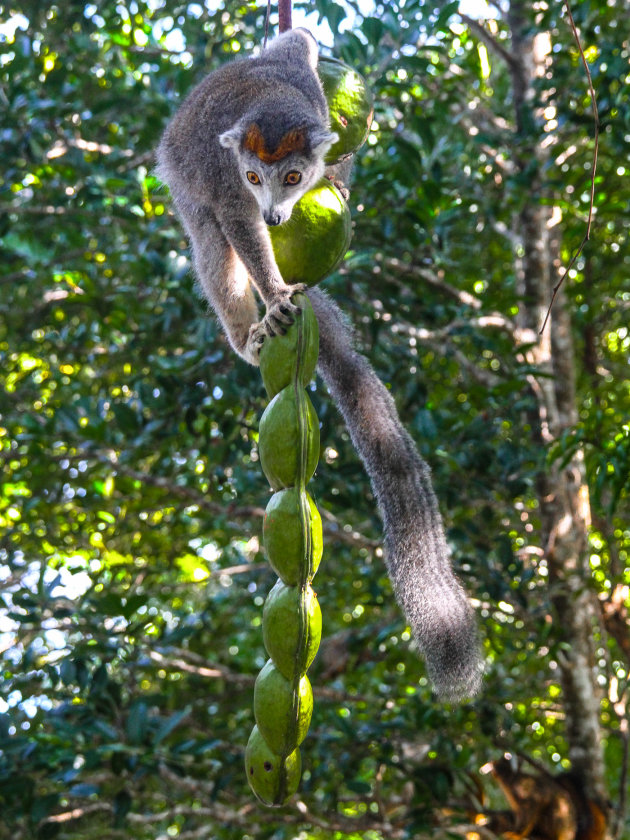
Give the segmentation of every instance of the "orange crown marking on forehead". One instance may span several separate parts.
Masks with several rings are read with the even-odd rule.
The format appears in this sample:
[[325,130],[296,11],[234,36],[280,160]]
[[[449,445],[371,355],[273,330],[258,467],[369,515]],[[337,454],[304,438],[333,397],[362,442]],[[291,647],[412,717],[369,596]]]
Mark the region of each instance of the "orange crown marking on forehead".
[[294,129],[288,132],[282,138],[274,151],[268,151],[264,138],[258,125],[253,122],[247,130],[244,139],[244,148],[253,153],[264,163],[273,163],[282,159],[292,152],[297,151],[303,151],[306,146],[306,133],[304,128]]

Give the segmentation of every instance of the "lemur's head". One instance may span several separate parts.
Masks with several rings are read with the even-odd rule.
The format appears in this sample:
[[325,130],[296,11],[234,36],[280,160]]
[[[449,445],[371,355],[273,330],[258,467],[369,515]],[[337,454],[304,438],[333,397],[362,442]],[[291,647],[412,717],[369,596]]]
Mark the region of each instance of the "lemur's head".
[[324,155],[339,136],[320,124],[302,124],[280,132],[281,120],[273,121],[264,131],[258,122],[243,119],[218,137],[222,146],[233,151],[236,156],[240,175],[247,187],[256,199],[265,222],[269,225],[278,225],[288,220],[295,204],[322,176],[325,168]]

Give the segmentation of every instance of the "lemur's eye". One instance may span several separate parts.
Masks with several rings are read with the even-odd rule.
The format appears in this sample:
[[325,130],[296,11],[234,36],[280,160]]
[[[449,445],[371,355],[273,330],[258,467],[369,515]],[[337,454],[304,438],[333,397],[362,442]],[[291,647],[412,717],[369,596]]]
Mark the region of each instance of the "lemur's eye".
[[246,174],[248,180],[251,184],[256,185],[260,185],[261,182],[259,177],[258,174],[252,171],[248,171]]
[[290,186],[294,186],[298,184],[301,180],[302,176],[300,172],[294,170],[287,173],[285,177],[285,184]]

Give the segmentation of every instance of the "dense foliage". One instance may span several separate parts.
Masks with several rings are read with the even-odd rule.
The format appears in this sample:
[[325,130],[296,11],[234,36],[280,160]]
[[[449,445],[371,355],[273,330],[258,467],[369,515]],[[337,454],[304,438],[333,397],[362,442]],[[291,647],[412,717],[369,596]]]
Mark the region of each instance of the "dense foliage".
[[[458,572],[478,609],[488,665],[482,696],[456,709],[435,702],[384,573],[379,517],[363,470],[320,382],[311,393],[321,424],[322,458],[311,488],[325,522],[325,555],[316,581],[326,637],[310,673],[316,697],[311,735],[304,744],[301,804],[270,812],[252,799],[243,772],[243,751],[252,723],[252,682],[266,660],[260,629],[262,604],[275,579],[260,548],[261,513],[270,494],[257,457],[257,422],[266,402],[258,372],[235,357],[193,287],[185,240],[153,171],[153,148],[178,99],[211,67],[252,50],[263,40],[265,4],[130,0],[0,3],[0,238],[0,571],[3,589],[0,619],[0,838],[127,838],[447,837],[448,827],[468,822],[479,803],[479,767],[507,750],[532,756],[553,771],[567,766],[567,736],[557,670],[565,641],[554,619],[540,518],[540,475],[583,455],[591,505],[590,570],[582,581],[622,625],[618,635],[598,624],[595,686],[601,697],[600,728],[609,794],[621,814],[628,745],[628,632],[630,452],[629,327],[630,18],[613,0],[577,4],[574,13],[598,95],[601,132],[593,233],[556,302],[571,317],[576,418],[558,434],[540,437],[535,388],[555,373],[538,371],[528,351],[539,340],[521,319],[528,306],[519,278],[522,245],[514,219],[530,201],[552,208],[556,264],[566,263],[584,235],[593,149],[592,107],[578,51],[559,4],[542,4],[528,25],[551,36],[549,70],[537,80],[537,123],[515,126],[507,24],[497,10],[482,32],[451,3],[387,2],[362,18],[358,3],[317,0],[320,24],[334,32],[334,53],[366,74],[377,98],[374,128],[356,167],[353,192],[354,239],[345,264],[325,285],[357,327],[358,341],[396,398],[401,415],[431,466]],[[547,150],[544,166],[526,156],[532,143]],[[490,801],[502,801],[486,778]]]

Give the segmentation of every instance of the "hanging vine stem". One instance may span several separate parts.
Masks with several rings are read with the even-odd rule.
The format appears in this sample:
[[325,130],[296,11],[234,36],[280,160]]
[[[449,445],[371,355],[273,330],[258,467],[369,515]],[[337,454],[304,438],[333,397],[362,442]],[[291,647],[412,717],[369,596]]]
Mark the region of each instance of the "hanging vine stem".
[[[279,34],[292,29],[292,0],[278,0],[279,24]],[[271,0],[267,0],[267,7],[265,16],[264,33],[263,48],[266,48],[268,40],[271,10]]]
[[586,231],[582,240],[572,257],[566,269],[553,289],[550,303],[539,334],[543,333],[549,319],[556,296],[566,277],[576,261],[590,237],[594,205],[595,179],[598,155],[600,124],[595,92],[588,64],[580,40],[568,0],[564,0],[564,5],[572,32],[579,51],[582,63],[584,67],[588,82],[588,87],[594,119],[594,149],[591,173],[590,201]]
[[282,33],[292,29],[292,0],[278,0],[279,28],[279,32]]

